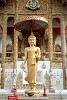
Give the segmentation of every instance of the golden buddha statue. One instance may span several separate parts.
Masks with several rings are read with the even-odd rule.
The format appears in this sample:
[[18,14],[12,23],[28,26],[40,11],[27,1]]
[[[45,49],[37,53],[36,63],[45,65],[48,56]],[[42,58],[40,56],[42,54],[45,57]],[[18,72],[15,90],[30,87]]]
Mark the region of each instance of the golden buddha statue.
[[34,32],[32,32],[28,39],[28,42],[30,46],[25,48],[25,53],[24,62],[22,67],[24,70],[25,67],[24,66],[26,62],[27,59],[28,73],[28,74],[26,78],[25,79],[29,84],[29,85],[31,89],[26,91],[26,94],[31,93],[37,94],[40,92],[36,90],[36,86],[37,74],[37,64],[40,57],[40,48],[38,47],[36,47],[36,38],[33,33]]

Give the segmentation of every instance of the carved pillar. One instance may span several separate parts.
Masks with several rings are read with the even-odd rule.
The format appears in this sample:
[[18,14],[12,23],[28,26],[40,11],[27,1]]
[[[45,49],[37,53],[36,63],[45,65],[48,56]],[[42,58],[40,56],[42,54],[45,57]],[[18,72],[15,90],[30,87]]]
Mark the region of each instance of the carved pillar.
[[[14,57],[13,68],[13,72],[14,76],[13,81],[13,87],[15,86],[16,88],[16,81],[17,75],[16,77],[17,73],[17,67],[18,55],[18,38],[19,32],[18,31],[14,29]],[[12,88],[11,92],[13,92],[13,88]]]
[[65,34],[65,26],[64,19],[64,15],[61,15],[61,43],[62,51],[62,55],[63,63],[62,61],[63,74],[63,83],[65,89],[66,87],[66,47]]
[[1,88],[3,89],[4,88],[4,84],[5,72],[5,65],[6,53],[6,42],[7,30],[7,16],[8,15],[4,14],[3,21],[3,31],[2,44],[2,68],[1,81]]
[[48,19],[49,17],[48,22],[48,27],[49,25],[48,30],[48,41],[49,53],[50,66],[51,67],[52,67],[52,63],[53,53],[53,36],[52,23],[52,5],[51,7],[52,3],[52,0],[49,0],[49,10],[48,8],[49,14],[49,15]]
[[[18,55],[18,36],[19,32],[18,31],[14,29],[14,56],[13,69],[14,77],[13,82],[13,86],[16,85],[16,79],[17,67]],[[15,16],[14,20],[15,20],[14,24],[17,23],[18,17],[17,8],[18,10],[18,1],[16,1],[15,4]],[[12,92],[13,92],[13,91],[12,90]]]
[[49,54],[50,66],[50,72],[49,85],[49,92],[55,92],[52,86],[51,79],[52,78],[51,73],[52,64],[53,52],[53,36],[52,23],[52,0],[48,0],[48,5],[49,3],[48,8],[48,12],[49,10],[48,14],[49,12],[48,21],[48,27],[49,25],[48,30],[48,44],[49,48],[48,46],[49,50]]
[[[14,29],[14,64],[13,68],[16,69],[17,65],[18,55],[18,36],[19,32],[18,31]],[[14,17],[15,21],[14,24],[17,22],[18,18],[18,12],[17,14],[18,6],[18,1],[16,0],[15,3],[15,19]]]
[[14,70],[17,66],[18,54],[18,31],[14,29]]

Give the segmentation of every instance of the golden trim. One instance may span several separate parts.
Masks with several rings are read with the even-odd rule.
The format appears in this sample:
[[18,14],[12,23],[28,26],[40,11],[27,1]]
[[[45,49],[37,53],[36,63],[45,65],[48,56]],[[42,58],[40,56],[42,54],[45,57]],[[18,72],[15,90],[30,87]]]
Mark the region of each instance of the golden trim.
[[59,62],[57,63],[62,62],[63,62],[63,60],[52,60],[52,62]]

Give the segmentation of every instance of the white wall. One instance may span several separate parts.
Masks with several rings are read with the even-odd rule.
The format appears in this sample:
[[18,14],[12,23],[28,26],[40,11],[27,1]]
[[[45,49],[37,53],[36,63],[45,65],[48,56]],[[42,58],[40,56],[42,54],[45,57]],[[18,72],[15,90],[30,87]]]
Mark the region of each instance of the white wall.
[[7,40],[6,45],[9,44],[13,45],[12,44],[12,41],[10,37],[11,36],[7,36]]

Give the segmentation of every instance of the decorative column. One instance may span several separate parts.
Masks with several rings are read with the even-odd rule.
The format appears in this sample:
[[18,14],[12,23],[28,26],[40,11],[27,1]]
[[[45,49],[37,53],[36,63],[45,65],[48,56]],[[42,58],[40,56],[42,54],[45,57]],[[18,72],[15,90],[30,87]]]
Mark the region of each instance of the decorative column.
[[63,86],[65,90],[66,87],[66,47],[65,34],[65,26],[64,19],[64,15],[61,15],[61,43],[62,51],[62,55],[63,63],[62,61],[63,74]]
[[1,81],[1,88],[3,89],[4,88],[4,84],[5,74],[5,66],[6,54],[6,44],[7,32],[7,14],[4,14],[3,21],[3,31],[2,44],[2,68]]
[[14,70],[16,68],[17,64],[16,63],[18,59],[18,31],[14,29]]
[[[18,31],[14,29],[14,56],[13,69],[14,78],[13,81],[13,86],[16,86],[16,79],[17,67],[18,55],[18,36],[19,32]],[[14,18],[15,20],[14,25],[17,21],[18,17],[17,11],[18,7],[18,1],[15,1],[15,18]]]
[[[51,73],[52,62],[53,54],[53,36],[52,23],[52,0],[48,0],[48,5],[49,3],[48,8],[48,12],[49,10],[48,14],[49,12],[48,21],[48,42],[49,54],[50,66],[50,75]],[[49,90],[50,92],[54,92],[54,91],[51,84],[52,84],[51,81],[51,74],[50,77],[50,81],[49,79],[50,82],[49,83],[50,87],[49,85]]]
[[12,78],[13,82],[13,85],[11,91],[12,92],[14,92],[12,93],[16,92],[16,85],[17,73],[17,67],[18,55],[18,31],[14,29],[14,56],[13,69],[13,80]]
[[48,12],[49,10],[48,23],[48,39],[49,45],[48,43],[49,49],[49,57],[50,63],[50,67],[52,67],[52,63],[53,53],[53,36],[52,23],[52,5],[51,7],[52,3],[52,0],[49,0],[49,5]]

